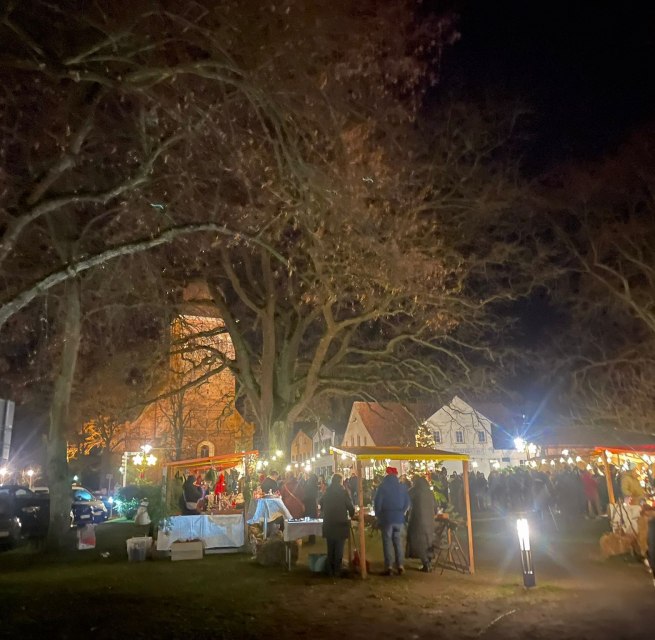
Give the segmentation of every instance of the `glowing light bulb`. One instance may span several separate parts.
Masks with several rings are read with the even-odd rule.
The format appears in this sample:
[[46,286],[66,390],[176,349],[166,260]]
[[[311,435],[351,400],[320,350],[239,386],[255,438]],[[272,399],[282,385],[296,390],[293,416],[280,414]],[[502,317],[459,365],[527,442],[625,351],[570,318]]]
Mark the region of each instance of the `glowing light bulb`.
[[521,451],[525,450],[526,446],[526,441],[522,438],[517,436],[514,440],[514,444],[516,449],[520,451]]

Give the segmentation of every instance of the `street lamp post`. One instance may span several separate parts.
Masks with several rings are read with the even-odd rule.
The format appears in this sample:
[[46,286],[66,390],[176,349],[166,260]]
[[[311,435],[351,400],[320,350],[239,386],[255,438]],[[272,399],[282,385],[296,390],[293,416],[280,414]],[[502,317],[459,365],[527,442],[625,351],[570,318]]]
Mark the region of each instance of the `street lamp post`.
[[34,470],[30,469],[27,471],[27,475],[29,479],[29,488],[32,489],[33,482]]

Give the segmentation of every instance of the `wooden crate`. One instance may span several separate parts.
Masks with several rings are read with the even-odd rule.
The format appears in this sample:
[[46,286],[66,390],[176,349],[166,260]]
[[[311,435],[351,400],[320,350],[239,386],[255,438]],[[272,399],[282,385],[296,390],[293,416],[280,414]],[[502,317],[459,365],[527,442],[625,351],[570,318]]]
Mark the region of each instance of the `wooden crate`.
[[171,546],[171,561],[192,560],[199,560],[203,559],[203,542],[199,540],[198,541],[180,542],[174,542]]

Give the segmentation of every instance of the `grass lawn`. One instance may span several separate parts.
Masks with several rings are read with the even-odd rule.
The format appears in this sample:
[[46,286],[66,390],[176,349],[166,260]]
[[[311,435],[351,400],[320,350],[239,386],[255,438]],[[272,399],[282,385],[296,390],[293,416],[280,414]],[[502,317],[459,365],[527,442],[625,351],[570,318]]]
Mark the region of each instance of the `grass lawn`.
[[[549,637],[568,638],[640,637],[639,617],[655,604],[655,592],[637,563],[601,562],[592,552],[597,546],[597,530],[585,522],[580,530],[541,541],[537,562],[538,588],[528,592],[522,589],[514,540],[509,545],[504,525],[481,525],[476,536],[480,569],[474,577],[451,572],[426,574],[410,569],[404,577],[332,580],[311,574],[306,567],[306,554],[323,550],[322,541],[302,551],[299,565],[290,574],[281,568],[262,568],[242,554],[209,555],[202,560],[172,563],[168,558],[128,564],[124,540],[144,532],[126,521],[113,521],[97,527],[97,549],[71,552],[59,557],[45,557],[25,547],[0,555],[0,637],[99,638],[185,638],[190,635],[202,638],[369,638],[374,634],[389,638],[456,637]],[[374,537],[369,548],[374,570],[382,568],[379,541]]]

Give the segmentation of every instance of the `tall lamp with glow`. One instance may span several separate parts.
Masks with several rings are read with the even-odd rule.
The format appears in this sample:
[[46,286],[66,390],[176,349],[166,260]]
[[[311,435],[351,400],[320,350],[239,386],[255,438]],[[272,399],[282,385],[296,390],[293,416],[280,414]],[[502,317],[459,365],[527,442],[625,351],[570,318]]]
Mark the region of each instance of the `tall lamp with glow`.
[[530,544],[530,539],[529,524],[527,518],[517,518],[517,530],[521,556],[521,560],[524,586],[527,588],[536,587],[536,580]]

